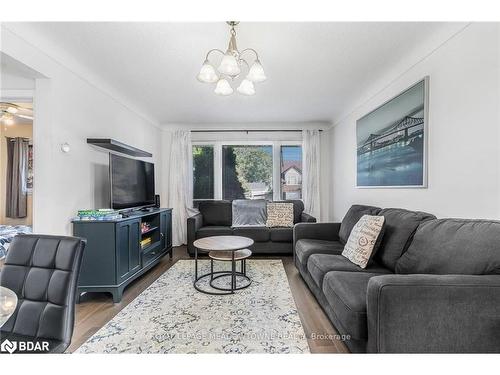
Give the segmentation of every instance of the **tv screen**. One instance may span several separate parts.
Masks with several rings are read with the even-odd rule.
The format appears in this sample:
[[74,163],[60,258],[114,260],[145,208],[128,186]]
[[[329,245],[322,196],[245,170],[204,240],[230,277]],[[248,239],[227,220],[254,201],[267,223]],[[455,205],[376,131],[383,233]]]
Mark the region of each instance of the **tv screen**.
[[111,191],[111,207],[118,210],[128,208],[148,206],[154,204],[155,198],[154,164],[121,156],[110,154],[110,169]]

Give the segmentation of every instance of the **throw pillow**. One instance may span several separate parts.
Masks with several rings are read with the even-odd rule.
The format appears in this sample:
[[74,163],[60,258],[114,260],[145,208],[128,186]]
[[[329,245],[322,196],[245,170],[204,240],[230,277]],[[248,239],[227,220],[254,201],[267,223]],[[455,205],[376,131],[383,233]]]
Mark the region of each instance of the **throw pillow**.
[[266,200],[261,199],[259,200],[251,200],[240,199],[232,201],[232,227],[248,227],[265,226],[267,217],[266,214]]
[[267,203],[267,218],[266,227],[293,227],[294,223],[294,207],[293,203]]
[[366,268],[380,244],[383,233],[385,218],[382,216],[363,215],[353,228],[342,253],[343,256],[362,268]]

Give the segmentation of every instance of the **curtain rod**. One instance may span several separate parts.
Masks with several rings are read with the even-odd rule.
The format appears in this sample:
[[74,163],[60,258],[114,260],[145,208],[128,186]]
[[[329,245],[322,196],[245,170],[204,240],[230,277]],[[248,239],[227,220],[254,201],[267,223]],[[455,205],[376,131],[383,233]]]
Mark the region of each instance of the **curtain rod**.
[[[209,132],[210,133],[231,132],[244,132],[248,134],[248,133],[253,132],[302,132],[302,130],[282,129],[272,129],[254,130],[256,129],[248,130],[241,130],[237,129],[239,130],[191,130],[192,133],[205,133]],[[320,133],[324,130],[319,129]]]

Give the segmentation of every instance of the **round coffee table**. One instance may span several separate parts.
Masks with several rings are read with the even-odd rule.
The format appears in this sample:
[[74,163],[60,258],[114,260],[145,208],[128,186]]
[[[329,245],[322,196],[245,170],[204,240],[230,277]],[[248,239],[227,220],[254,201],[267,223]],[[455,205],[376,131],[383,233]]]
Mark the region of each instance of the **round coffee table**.
[[15,311],[18,301],[17,295],[11,290],[5,287],[0,286],[0,328],[3,326]]
[[[193,285],[195,289],[203,293],[213,295],[223,295],[232,294],[236,291],[248,287],[252,281],[246,276],[246,272],[243,261],[248,257],[247,248],[253,245],[254,241],[249,238],[238,236],[213,236],[196,240],[193,244],[195,248],[195,279]],[[211,269],[209,273],[198,276],[198,250],[210,253],[211,265]],[[231,261],[231,271],[213,271],[213,260],[220,260]],[[212,282],[215,279],[231,276],[231,288],[214,287]],[[215,289],[219,290],[219,292],[215,292],[204,290],[197,285],[200,280],[210,276],[210,286]],[[246,285],[238,287],[236,280],[236,276],[245,278],[248,282]],[[236,261],[242,260],[242,268],[241,272],[236,271]]]

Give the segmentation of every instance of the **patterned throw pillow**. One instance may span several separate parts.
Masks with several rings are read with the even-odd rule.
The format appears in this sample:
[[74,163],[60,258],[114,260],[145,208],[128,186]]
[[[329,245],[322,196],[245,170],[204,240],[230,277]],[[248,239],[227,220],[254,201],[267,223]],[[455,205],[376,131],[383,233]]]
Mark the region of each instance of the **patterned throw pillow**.
[[267,218],[266,227],[293,227],[294,221],[293,203],[267,203]]
[[342,255],[347,258],[353,263],[365,269],[380,244],[383,233],[385,217],[380,216],[363,215],[353,228],[343,250]]

